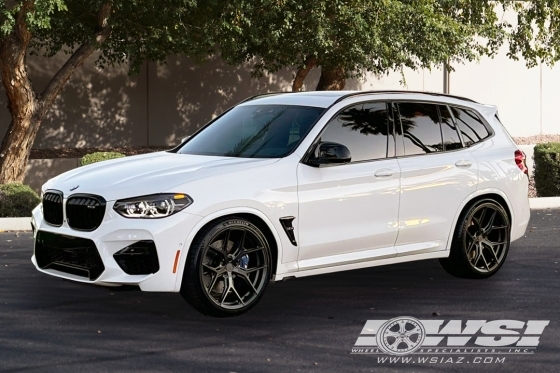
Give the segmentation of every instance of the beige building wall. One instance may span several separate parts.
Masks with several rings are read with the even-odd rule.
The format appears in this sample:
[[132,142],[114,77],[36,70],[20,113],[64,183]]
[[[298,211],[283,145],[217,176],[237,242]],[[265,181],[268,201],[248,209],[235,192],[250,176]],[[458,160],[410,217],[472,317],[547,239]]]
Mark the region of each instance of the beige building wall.
[[[34,146],[40,148],[80,147],[122,145],[172,145],[191,133],[224,110],[249,96],[260,93],[290,90],[293,72],[287,70],[259,79],[252,79],[246,66],[236,67],[228,66],[216,58],[201,66],[194,65],[188,58],[171,57],[166,65],[146,64],[137,76],[128,76],[126,66],[101,70],[95,67],[93,56],[71,79],[43,123]],[[495,58],[454,66],[455,70],[451,75],[451,94],[462,95],[483,103],[497,105],[503,122],[512,136],[527,136],[539,134],[560,134],[560,124],[554,112],[559,103],[560,66],[550,68],[542,65],[528,70],[523,62],[509,60],[504,50]],[[435,68],[431,71],[404,71],[404,78],[398,71],[382,77],[369,76],[363,81],[349,80],[346,89],[360,90],[381,89],[405,89],[443,92],[443,72]],[[28,59],[29,70],[36,90],[40,91],[67,56],[62,55],[51,59],[32,56]],[[4,92],[0,92],[0,137],[4,135],[10,120]],[[308,89],[312,89],[318,81],[319,71],[314,68],[306,81]]]

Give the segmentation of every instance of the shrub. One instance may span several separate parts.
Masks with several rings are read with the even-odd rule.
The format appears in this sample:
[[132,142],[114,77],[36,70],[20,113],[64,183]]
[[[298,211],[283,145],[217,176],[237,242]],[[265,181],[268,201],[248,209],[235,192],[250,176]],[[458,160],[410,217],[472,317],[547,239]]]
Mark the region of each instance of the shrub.
[[534,173],[535,185],[538,197],[547,197],[560,196],[560,143],[543,143],[535,146],[534,151],[534,159],[535,169]]
[[29,186],[17,183],[13,183],[9,184],[0,184],[0,217],[30,217],[32,209],[36,207],[40,202],[40,198]]
[[115,152],[97,152],[89,154],[88,154],[81,158],[81,166],[82,166],[102,161],[119,158],[124,157],[125,157],[125,155],[121,153]]

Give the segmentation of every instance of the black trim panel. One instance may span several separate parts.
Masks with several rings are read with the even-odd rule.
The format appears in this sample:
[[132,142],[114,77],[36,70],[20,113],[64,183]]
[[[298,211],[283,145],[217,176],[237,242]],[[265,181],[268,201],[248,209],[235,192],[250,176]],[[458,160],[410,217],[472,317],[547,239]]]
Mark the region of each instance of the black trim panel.
[[288,217],[283,217],[279,219],[282,226],[291,243],[295,246],[297,246],[297,242],[295,236],[294,228],[292,224],[296,217],[292,216],[286,216]]

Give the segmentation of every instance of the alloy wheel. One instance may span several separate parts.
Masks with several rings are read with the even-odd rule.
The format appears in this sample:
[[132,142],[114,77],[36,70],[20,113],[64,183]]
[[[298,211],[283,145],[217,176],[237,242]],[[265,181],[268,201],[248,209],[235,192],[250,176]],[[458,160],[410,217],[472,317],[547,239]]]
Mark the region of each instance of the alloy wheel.
[[490,273],[497,269],[501,264],[505,258],[509,241],[509,234],[510,230],[507,216],[504,216],[503,210],[497,208],[495,204],[486,203],[478,206],[471,212],[464,236],[463,246],[465,251],[466,256],[472,268],[481,273]]
[[259,296],[268,281],[269,271],[269,249],[266,242],[249,228],[234,227],[236,228],[226,228],[215,235],[204,249],[200,274],[205,293],[209,300],[222,309],[237,310],[251,305]]

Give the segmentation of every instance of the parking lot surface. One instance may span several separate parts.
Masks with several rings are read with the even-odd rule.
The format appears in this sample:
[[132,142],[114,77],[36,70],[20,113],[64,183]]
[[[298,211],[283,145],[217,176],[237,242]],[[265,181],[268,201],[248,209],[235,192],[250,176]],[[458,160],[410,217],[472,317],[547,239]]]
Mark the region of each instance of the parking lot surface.
[[[271,284],[261,302],[250,312],[237,318],[215,319],[200,315],[186,304],[179,294],[138,292],[117,288],[105,288],[68,282],[36,272],[30,261],[33,249],[31,233],[0,233],[0,372],[327,372],[442,371],[560,372],[560,210],[532,210],[532,218],[525,237],[513,243],[504,266],[494,277],[486,280],[464,280],[449,276],[432,260],[330,274]],[[450,320],[550,320],[534,353],[526,355],[507,355],[504,362],[482,363],[397,363],[379,362],[379,355],[355,355],[351,350],[367,320],[387,320],[399,316],[411,316],[419,319]]]

